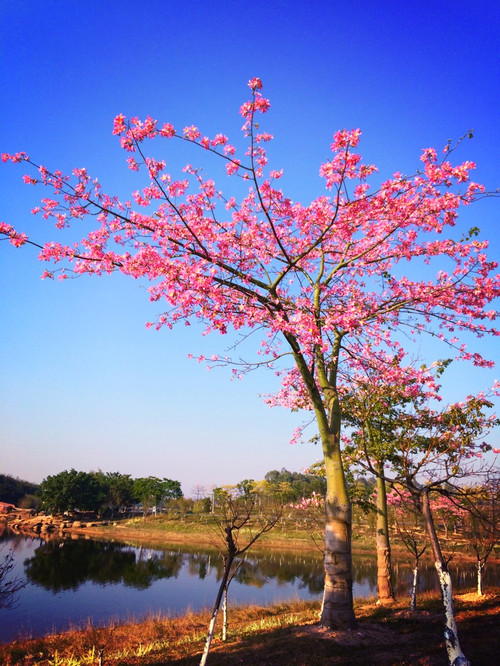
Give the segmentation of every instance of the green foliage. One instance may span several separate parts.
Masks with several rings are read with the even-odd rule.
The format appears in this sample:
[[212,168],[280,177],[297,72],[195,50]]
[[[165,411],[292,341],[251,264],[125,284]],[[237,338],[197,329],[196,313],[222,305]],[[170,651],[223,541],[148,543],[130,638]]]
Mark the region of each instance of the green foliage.
[[133,493],[135,497],[143,506],[144,513],[153,507],[159,505],[169,499],[179,499],[183,497],[180,482],[165,478],[161,479],[153,476],[137,478],[133,483]]
[[16,479],[9,475],[0,474],[0,501],[16,505],[18,505],[20,500],[26,495],[35,495],[38,493],[40,486],[21,479]]
[[[78,510],[96,512],[109,510],[113,512],[124,508],[138,501],[147,509],[160,504],[169,499],[179,499],[183,497],[180,482],[151,476],[146,478],[132,479],[130,475],[117,472],[80,472],[73,469],[46,478],[42,482],[40,489],[41,500],[43,509],[54,513]],[[32,504],[36,505],[35,499]]]
[[354,474],[351,468],[347,464],[346,467],[345,474],[349,497],[353,506],[361,510],[364,515],[368,514],[370,511],[374,511],[375,507],[373,502],[372,497],[374,491],[375,483],[373,479],[367,481],[366,477],[358,474]]
[[282,467],[281,471],[275,470],[269,471],[265,476],[265,481],[269,484],[271,493],[282,496],[284,502],[289,502],[298,501],[303,498],[309,498],[315,493],[324,495],[326,491],[326,481],[324,476],[308,473],[291,472]]
[[107,508],[113,512],[119,510],[124,507],[130,506],[134,501],[134,494],[133,490],[134,482],[130,475],[117,472],[112,472],[104,473],[100,471],[96,474],[100,482],[105,494],[103,501],[103,508]]
[[68,471],[63,471],[56,475],[50,476],[43,480],[40,488],[43,508],[53,513],[78,510],[85,511],[97,511],[101,506],[106,493],[97,474],[93,473],[81,472],[72,469]]
[[253,492],[255,485],[255,481],[252,479],[245,479],[237,484],[236,487],[239,493],[243,496],[249,496]]

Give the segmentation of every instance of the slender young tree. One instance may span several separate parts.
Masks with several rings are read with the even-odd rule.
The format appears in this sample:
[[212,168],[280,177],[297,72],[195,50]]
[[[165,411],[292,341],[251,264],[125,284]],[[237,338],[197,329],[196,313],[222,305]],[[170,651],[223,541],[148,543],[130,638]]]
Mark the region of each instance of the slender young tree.
[[17,604],[17,593],[27,585],[27,581],[17,576],[11,577],[11,572],[14,567],[14,557],[12,551],[9,551],[5,554],[1,553],[4,548],[0,547],[0,609],[11,609]]
[[387,497],[388,503],[393,509],[394,513],[394,525],[398,536],[407,550],[409,551],[413,559],[413,571],[411,592],[410,599],[410,610],[415,612],[417,601],[418,579],[419,562],[428,546],[424,541],[424,537],[420,535],[421,527],[421,513],[415,504],[414,499],[408,491],[402,492],[397,492],[393,488]]
[[257,494],[253,493],[233,496],[234,488],[225,490],[219,494],[218,508],[216,516],[216,544],[223,556],[224,568],[217,595],[214,603],[205,646],[199,666],[205,666],[214,634],[217,616],[222,600],[224,604],[224,637],[227,630],[227,593],[229,585],[239,566],[237,559],[242,557],[255,543],[263,535],[271,530],[279,520],[282,514],[282,504],[267,501],[268,512],[257,511]]
[[[336,132],[331,145],[332,156],[319,167],[327,189],[309,204],[295,202],[278,187],[283,170],[269,168],[265,146],[273,137],[260,127],[260,117],[271,105],[262,95],[260,78],[250,80],[251,99],[242,104],[244,155],[240,155],[226,135],[205,136],[195,125],[180,130],[154,119],[115,117],[114,130],[127,154],[130,169],[144,173],[147,181],[126,202],[109,193],[81,167],[67,175],[37,164],[24,153],[2,156],[3,161],[18,163],[31,169],[24,181],[53,190],[33,212],[53,221],[60,230],[74,223],[86,236],[73,246],[56,241],[38,244],[41,259],[62,266],[61,279],[72,273],[100,275],[118,271],[129,277],[150,280],[150,300],[163,302],[165,310],[152,325],[158,328],[199,318],[211,332],[263,333],[257,346],[259,357],[233,363],[233,373],[263,365],[285,373],[285,386],[300,382],[316,420],[324,457],[327,485],[325,509],[325,590],[322,623],[330,627],[353,626],[351,543],[351,507],[346,486],[341,449],[340,373],[343,365],[379,355],[384,348],[399,348],[398,332],[403,326],[415,334],[427,331],[457,346],[457,354],[480,365],[485,362],[479,354],[471,354],[456,341],[457,332],[489,333],[495,314],[488,305],[499,293],[499,279],[494,276],[495,264],[486,258],[487,243],[457,228],[459,209],[486,195],[482,186],[470,180],[471,162],[453,164],[450,144],[441,159],[433,148],[422,151],[421,168],[414,176],[396,175],[370,189],[367,179],[375,174],[376,166],[364,164],[357,150],[361,132],[356,129]],[[148,155],[147,141],[157,141],[156,154],[174,140],[223,166],[235,187],[227,196],[202,169],[188,164],[180,178],[167,173],[165,161]],[[3,221],[0,231],[15,246],[38,243]],[[232,358],[212,357],[212,364],[232,364]],[[44,277],[54,277],[54,270],[47,270]]]
[[[391,470],[384,470],[384,480],[401,485],[410,493],[424,520],[433,555],[443,603],[445,625],[444,633],[450,666],[467,666],[469,662],[461,650],[454,613],[452,583],[447,560],[444,556],[436,530],[430,494],[444,495],[449,498],[456,496],[454,503],[458,508],[460,498],[464,497],[466,491],[457,482],[479,473],[473,462],[492,447],[481,440],[491,428],[498,425],[498,419],[486,412],[493,406],[482,392],[478,396],[469,396],[464,402],[451,405],[440,411],[433,410],[426,402],[416,401],[406,407],[392,423],[393,441],[397,443],[391,455]],[[381,474],[366,447],[358,459],[361,465],[375,474]],[[438,511],[443,503],[435,502]]]
[[[397,436],[402,413],[410,405],[418,405],[432,398],[438,398],[438,388],[434,376],[423,366],[419,368],[401,366],[402,354],[386,361],[392,366],[392,384],[386,384],[384,370],[377,365],[371,367],[367,364],[344,383],[342,398],[343,421],[351,427],[350,433],[346,438],[345,455],[355,466],[360,456],[369,459],[375,474],[376,482],[374,496],[376,523],[377,582],[379,602],[384,603],[393,601],[395,597],[393,584],[388,512],[387,491],[384,468],[399,460],[400,446]],[[438,375],[446,364],[441,363],[436,365]]]
[[[487,480],[483,485],[475,488],[464,497],[462,505],[465,521],[465,527],[469,549],[473,551],[476,558],[477,576],[477,593],[479,597],[483,596],[483,588],[482,575],[488,559],[496,545],[500,542],[500,478],[496,476]],[[500,453],[497,448],[496,452]]]

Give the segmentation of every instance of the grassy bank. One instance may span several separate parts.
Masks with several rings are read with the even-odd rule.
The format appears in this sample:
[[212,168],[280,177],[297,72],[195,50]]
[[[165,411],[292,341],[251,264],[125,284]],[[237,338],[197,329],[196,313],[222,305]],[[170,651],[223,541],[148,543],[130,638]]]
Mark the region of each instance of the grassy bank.
[[[163,515],[134,518],[111,522],[104,525],[93,523],[93,526],[71,531],[109,540],[120,540],[143,545],[148,544],[154,545],[162,542],[212,546],[217,543],[216,519],[211,515],[196,514],[180,517]],[[321,550],[324,536],[324,524],[320,519],[299,521],[293,520],[283,520],[271,531],[261,537],[255,547],[316,551]],[[366,526],[358,526],[353,535],[353,545],[359,550],[373,551],[375,541],[374,529]],[[241,530],[242,537],[252,531],[245,528]]]
[[[443,628],[440,598],[435,593],[420,596],[418,609],[414,614],[407,611],[408,600],[404,599],[389,607],[382,607],[366,600],[356,603],[356,612],[359,622],[357,630],[333,632],[320,628],[317,623],[319,603],[304,602],[284,603],[267,607],[230,608],[228,640],[224,643],[220,640],[220,621],[209,659],[210,664],[221,666],[240,664],[273,666],[311,666],[327,664],[386,665],[407,665],[444,666],[447,662],[442,636]],[[199,663],[209,619],[208,611],[201,613],[188,613],[181,617],[151,617],[144,621],[98,628],[92,626],[34,640],[17,641],[0,647],[0,662],[6,666],[28,665],[59,666],[87,666],[99,663],[99,651],[102,650],[102,663],[109,666],[127,665],[142,666],[163,665],[193,666]],[[490,666],[497,661],[498,637],[500,633],[500,587],[478,599],[474,593],[458,595],[455,601],[460,640],[464,652],[475,666]]]
[[[155,547],[162,543],[181,544],[188,546],[217,546],[218,541],[215,535],[213,515],[194,514],[181,517],[161,515],[135,518],[112,522],[105,525],[96,525],[73,531],[100,539],[121,541],[130,545]],[[306,551],[320,553],[323,547],[324,523],[316,519],[301,522],[294,520],[283,520],[270,532],[262,536],[252,549],[253,551],[278,549],[282,550]],[[373,527],[367,524],[356,524],[353,529],[353,553],[375,555],[375,532]],[[451,535],[448,540],[441,535],[442,549],[456,560],[473,560],[472,552],[467,547],[465,536]],[[391,547],[394,557],[410,560],[411,556],[394,534]],[[500,545],[490,556],[490,562],[500,561]],[[431,560],[430,548],[423,558]],[[245,535],[244,529],[241,536]]]

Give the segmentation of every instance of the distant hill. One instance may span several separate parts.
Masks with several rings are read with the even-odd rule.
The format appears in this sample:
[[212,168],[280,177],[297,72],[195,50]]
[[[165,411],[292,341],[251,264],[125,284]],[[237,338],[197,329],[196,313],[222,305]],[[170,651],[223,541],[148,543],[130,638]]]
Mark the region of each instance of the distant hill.
[[0,501],[18,506],[21,500],[27,495],[35,495],[40,487],[39,485],[7,475],[0,474]]

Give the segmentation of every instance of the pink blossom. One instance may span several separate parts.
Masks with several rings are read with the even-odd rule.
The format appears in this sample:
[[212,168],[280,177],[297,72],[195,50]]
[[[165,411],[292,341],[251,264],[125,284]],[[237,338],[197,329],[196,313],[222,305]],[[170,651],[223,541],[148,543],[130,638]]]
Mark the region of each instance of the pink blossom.
[[193,141],[194,141],[201,136],[201,133],[198,128],[193,125],[194,126],[185,127],[183,131],[184,136],[189,139]]
[[[276,186],[284,170],[268,162],[267,147],[273,135],[260,125],[271,103],[261,95],[262,82],[255,77],[249,81],[251,93],[239,110],[243,117],[243,149],[238,153],[226,134],[217,131],[211,140],[192,124],[177,134],[172,124],[152,118],[115,116],[113,129],[126,153],[128,168],[141,171],[145,182],[123,200],[103,191],[101,184],[81,167],[67,174],[33,163],[25,153],[2,154],[2,162],[19,163],[30,170],[24,182],[44,188],[45,195],[33,210],[55,225],[54,233],[61,240],[64,228],[88,222],[90,231],[74,247],[55,241],[43,244],[39,259],[59,264],[67,273],[103,275],[117,270],[133,279],[147,279],[149,299],[160,304],[162,313],[153,325],[157,328],[201,321],[205,331],[240,335],[257,332],[256,364],[266,365],[281,378],[281,390],[265,399],[268,404],[311,410],[311,385],[328,411],[325,369],[338,360],[337,390],[343,400],[352,384],[367,382],[375,392],[386,386],[401,387],[407,400],[440,399],[432,371],[414,369],[406,362],[401,330],[409,331],[408,349],[413,351],[417,337],[426,332],[447,346],[457,358],[487,368],[492,362],[464,344],[465,337],[500,334],[493,326],[498,315],[492,304],[500,294],[500,280],[495,262],[488,258],[487,242],[474,238],[460,240],[459,215],[463,206],[483,197],[484,187],[469,180],[473,162],[451,163],[455,153],[449,149],[440,164],[432,147],[422,151],[423,170],[411,177],[400,173],[369,186],[377,167],[364,163],[360,152],[361,130],[345,128],[334,133],[329,157],[318,168],[324,184],[316,199],[305,203],[294,201]],[[182,139],[162,146],[164,152],[175,146],[196,155],[205,147],[204,160],[217,160],[233,178],[216,182],[190,163],[182,173],[166,173],[166,162],[148,154],[148,141],[161,137]],[[2,222],[0,233],[14,246],[32,242],[25,234]],[[449,427],[449,451],[458,445],[457,424]],[[390,396],[377,396],[377,409],[390,409]],[[207,363],[232,363],[231,359],[211,359]],[[334,346],[341,334],[341,350]]]
[[160,135],[167,138],[171,138],[171,137],[175,136],[175,130],[173,126],[169,123],[165,123],[160,130]]
[[255,90],[262,89],[262,83],[260,78],[256,77],[254,77],[254,78],[250,80],[248,84],[251,90]]

